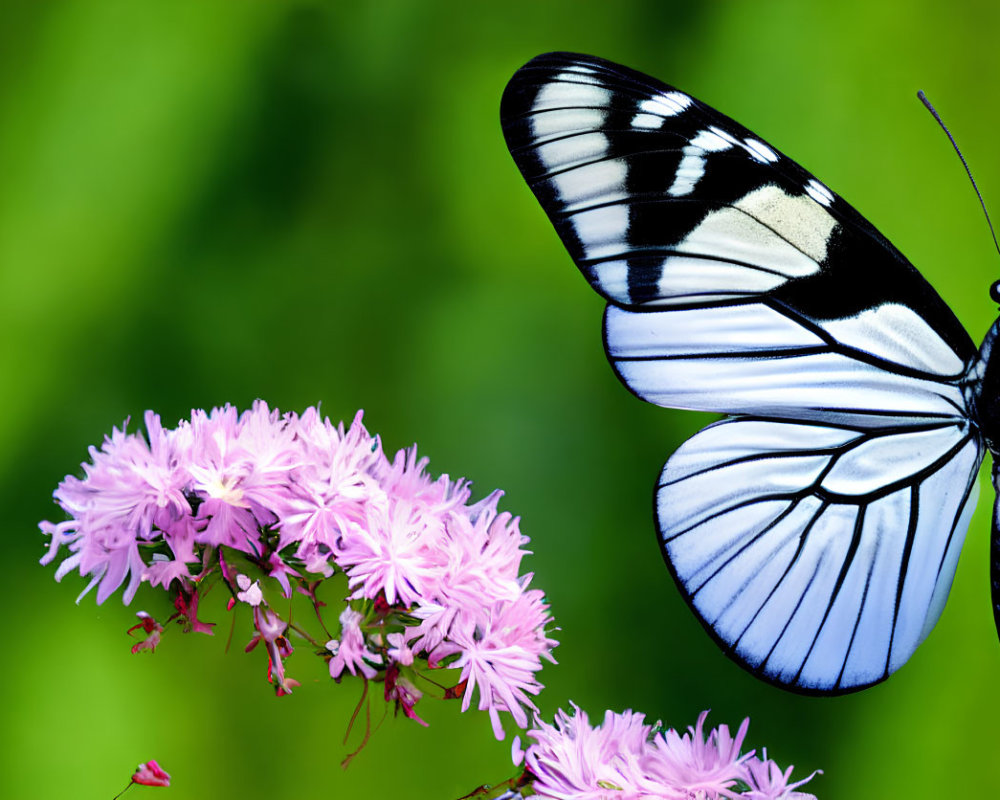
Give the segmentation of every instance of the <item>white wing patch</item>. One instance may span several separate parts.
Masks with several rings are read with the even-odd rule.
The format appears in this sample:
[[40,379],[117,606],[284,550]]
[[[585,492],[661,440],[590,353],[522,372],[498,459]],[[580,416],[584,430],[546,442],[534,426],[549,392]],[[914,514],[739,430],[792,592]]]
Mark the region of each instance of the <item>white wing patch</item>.
[[[709,293],[731,297],[762,294],[782,285],[787,279],[816,274],[827,254],[827,245],[837,223],[835,219],[806,195],[793,197],[770,184],[748,194],[731,206],[712,211],[679,242],[669,249],[679,255],[663,257],[657,295],[651,305],[670,305],[699,298]],[[628,274],[615,259],[627,260],[629,223],[626,162],[619,160],[600,160],[556,173],[549,178],[565,204],[568,219],[584,249],[585,259],[602,262],[593,267],[593,278],[613,300],[630,305],[632,301],[627,284]],[[703,148],[688,145],[669,194],[684,195],[692,191],[704,172]],[[580,152],[595,153],[602,147],[594,142],[572,149],[560,141],[561,151],[539,148],[546,163],[555,169],[578,162]],[[713,134],[712,146],[729,147],[725,140]],[[602,274],[606,269],[626,279],[620,282]],[[698,259],[684,258],[679,254],[690,254]]]
[[610,104],[613,92],[594,78],[575,72],[567,72],[562,74],[554,81],[545,85],[538,93],[533,104],[533,111],[569,108],[605,107]]
[[690,142],[682,148],[683,156],[675,175],[673,183],[668,190],[668,194],[672,196],[682,196],[690,194],[705,173],[707,154],[711,152],[719,152],[729,149],[733,146],[731,139],[723,136],[718,132],[713,130],[704,130],[697,134]]
[[828,207],[833,203],[834,197],[831,191],[814,178],[810,178],[805,187],[806,192],[817,202],[826,207]]
[[[792,197],[771,185],[744,197],[733,206],[712,211],[672,249],[676,254],[662,258],[656,296],[646,306],[667,306],[701,299],[707,293],[731,298],[764,294],[791,279],[817,273],[826,254],[826,244],[836,225],[836,220],[805,196]],[[565,172],[553,181],[575,200],[569,217],[589,259],[602,261],[591,269],[592,278],[611,299],[631,305],[626,258],[614,259],[627,251],[628,216],[622,211],[625,176],[612,169],[618,162],[599,162],[600,173],[585,185],[593,190],[586,201],[599,208],[580,210],[585,190],[570,188]],[[608,225],[609,216],[615,219],[614,225]]]
[[[602,133],[590,132],[540,145],[537,149],[538,156],[544,165],[553,171],[577,168],[568,173],[563,172],[554,178],[572,176],[578,183],[592,179],[592,173],[595,168],[603,165],[599,160],[608,150],[608,138]],[[624,174],[624,165],[619,163],[617,173]]]
[[601,203],[616,202],[621,203],[627,196],[625,188],[626,168],[621,161],[595,161],[579,168],[557,173],[552,176],[551,180],[561,199],[567,206],[567,212],[572,213]]
[[763,163],[774,163],[778,161],[778,155],[769,147],[759,140],[747,138],[744,143],[748,153],[756,160]]
[[[977,493],[975,479],[980,459],[979,447],[962,424],[867,431],[836,426],[739,419],[713,424],[686,442],[665,465],[657,495],[657,511],[665,552],[691,605],[730,650],[755,671],[774,681],[816,691],[845,691],[884,679],[911,655],[940,615]],[[863,461],[873,468],[842,479]],[[889,472],[874,468],[892,462]]]
[[638,105],[640,112],[631,119],[631,125],[636,128],[657,129],[661,127],[668,118],[681,113],[691,105],[691,97],[675,91],[658,94],[652,98],[641,101]]
[[626,204],[592,207],[569,218],[583,244],[585,253],[587,259],[597,260],[619,255],[622,251],[622,246],[629,226],[629,210]]
[[692,100],[688,95],[675,91],[657,94],[651,99],[644,100],[639,103],[639,107],[643,112],[660,116],[664,118],[674,116],[681,113],[691,105]]
[[930,372],[925,376],[890,371],[859,357],[866,355],[824,340],[820,335],[831,323],[809,327],[764,302],[741,305],[638,312],[609,305],[605,317],[605,339],[608,356],[622,380],[643,399],[664,406],[716,412],[767,415],[806,420],[827,417],[863,427],[877,427],[894,418],[909,418],[911,422],[939,419],[966,420],[965,401],[961,389],[949,377]]
[[533,115],[531,124],[534,137],[541,142],[554,137],[563,136],[575,133],[586,133],[596,131],[603,125],[606,115],[603,110],[590,108],[558,108]]
[[866,351],[892,362],[944,376],[960,376],[965,368],[965,364],[928,324],[923,318],[908,307],[894,303],[887,303],[865,310],[855,317],[824,322],[822,327],[842,344]]

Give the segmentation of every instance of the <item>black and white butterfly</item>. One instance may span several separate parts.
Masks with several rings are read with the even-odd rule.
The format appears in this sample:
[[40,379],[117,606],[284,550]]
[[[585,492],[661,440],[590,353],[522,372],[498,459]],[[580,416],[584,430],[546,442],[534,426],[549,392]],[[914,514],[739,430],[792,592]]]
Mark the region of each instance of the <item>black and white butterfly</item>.
[[[685,442],[666,462],[655,495],[663,554],[683,595],[727,655],[764,680],[803,692],[843,693],[881,682],[912,655],[942,613],[977,495],[977,473],[985,449],[1000,444],[1000,359],[989,360],[1000,320],[978,350],[949,308],[900,252],[854,209],[809,173],[737,123],[681,91],[627,68],[589,56],[555,53],[537,57],[516,73],[505,90],[500,111],[504,134],[515,161],[586,279],[608,302],[604,320],[605,351],[620,379],[640,398],[664,406],[730,414]],[[994,588],[1000,576],[997,526],[994,522]]]

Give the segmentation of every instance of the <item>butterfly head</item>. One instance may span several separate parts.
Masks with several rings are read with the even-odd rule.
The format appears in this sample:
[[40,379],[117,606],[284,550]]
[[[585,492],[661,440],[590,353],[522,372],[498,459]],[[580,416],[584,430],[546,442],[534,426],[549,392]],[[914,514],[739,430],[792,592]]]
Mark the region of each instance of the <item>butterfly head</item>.
[[996,303],[1000,306],[1000,280],[993,282],[990,288],[990,297],[992,301]]

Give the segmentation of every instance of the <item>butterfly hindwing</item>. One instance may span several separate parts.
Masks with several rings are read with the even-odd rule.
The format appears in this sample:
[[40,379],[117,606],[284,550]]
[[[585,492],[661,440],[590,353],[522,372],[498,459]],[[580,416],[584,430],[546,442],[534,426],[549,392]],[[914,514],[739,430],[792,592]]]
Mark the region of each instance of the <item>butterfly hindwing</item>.
[[681,447],[665,466],[657,492],[657,512],[664,553],[681,591],[729,655],[766,680],[803,691],[844,692],[880,681],[906,660],[933,625],[944,603],[972,508],[982,444],[968,407],[977,350],[949,308],[904,257],[850,205],[790,159],[742,126],[679,90],[626,68],[589,56],[555,53],[538,57],[517,72],[505,91],[500,114],[509,150],[581,272],[609,304],[605,317],[605,348],[618,376],[637,396],[660,405],[741,415],[708,427]]
[[806,691],[835,692],[860,688],[883,679],[906,661],[940,616],[977,494],[976,472],[982,455],[976,439],[955,422],[883,430],[739,417],[711,425],[684,443],[665,465],[657,490],[657,508],[664,552],[685,597],[726,650],[761,677]]

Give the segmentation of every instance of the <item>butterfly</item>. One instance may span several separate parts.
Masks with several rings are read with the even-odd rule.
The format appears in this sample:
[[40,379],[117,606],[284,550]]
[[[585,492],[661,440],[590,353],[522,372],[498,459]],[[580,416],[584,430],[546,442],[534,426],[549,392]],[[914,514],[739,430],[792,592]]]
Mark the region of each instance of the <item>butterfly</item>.
[[[636,396],[662,406],[727,414],[683,443],[663,466],[654,502],[663,555],[681,593],[716,642],[735,661],[767,682],[804,693],[839,694],[881,682],[908,660],[939,619],[978,494],[977,474],[986,447],[995,454],[1000,440],[1000,365],[989,359],[1000,321],[994,324],[979,351],[947,305],[899,251],[850,205],[805,170],[742,126],[689,95],[646,75],[595,57],[556,52],[537,57],[515,72],[500,103],[503,132],[511,154],[580,271],[608,304],[604,316],[605,352],[619,378]],[[993,522],[994,614],[1000,581],[1000,533]]]

